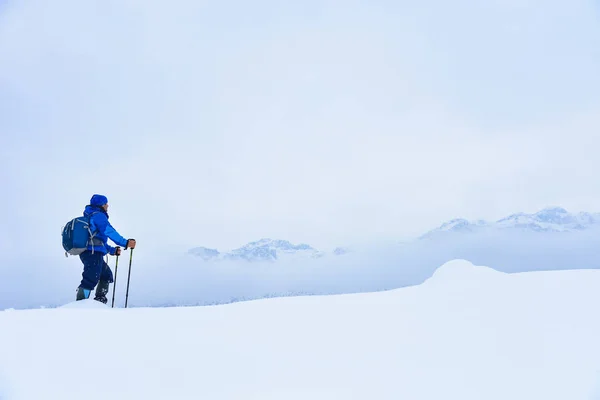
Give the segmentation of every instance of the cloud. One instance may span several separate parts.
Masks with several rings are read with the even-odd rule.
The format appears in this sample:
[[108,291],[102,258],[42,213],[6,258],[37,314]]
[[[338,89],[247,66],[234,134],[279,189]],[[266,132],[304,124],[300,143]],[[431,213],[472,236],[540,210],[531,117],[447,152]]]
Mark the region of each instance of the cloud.
[[54,249],[59,226],[81,210],[93,192],[106,194],[111,200],[111,220],[124,235],[137,237],[158,253],[163,247],[233,247],[264,236],[331,246],[364,239],[415,235],[450,217],[487,218],[556,203],[576,210],[597,204],[598,188],[588,182],[599,165],[591,153],[598,144],[599,68],[598,48],[599,28],[589,2],[488,2],[461,1],[450,4],[437,0],[418,3],[381,1],[371,2],[312,1],[284,5],[273,1],[210,3],[184,0],[168,5],[153,1],[110,1],[99,4],[62,0],[50,4],[8,1],[0,17],[0,121],[3,180],[6,193],[0,205],[21,215],[17,219],[8,214],[4,225],[16,230],[35,220],[44,252]]

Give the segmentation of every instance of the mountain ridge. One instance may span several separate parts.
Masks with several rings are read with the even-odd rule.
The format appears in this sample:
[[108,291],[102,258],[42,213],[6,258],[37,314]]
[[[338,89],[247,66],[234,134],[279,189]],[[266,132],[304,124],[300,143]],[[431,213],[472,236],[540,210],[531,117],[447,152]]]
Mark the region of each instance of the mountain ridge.
[[595,226],[600,226],[600,213],[581,212],[577,213],[570,213],[564,207],[547,207],[531,214],[520,212],[512,214],[494,221],[488,221],[482,220],[470,221],[463,218],[459,218],[448,221],[420,236],[419,239],[430,238],[441,234],[454,233],[472,233],[485,230],[507,230],[514,229],[539,232],[564,232],[579,231],[591,228]]
[[251,262],[260,261],[276,261],[282,258],[293,258],[298,256],[308,258],[320,258],[326,254],[305,243],[293,244],[286,240],[263,238],[259,240],[251,242],[239,248],[226,252],[219,252],[218,250],[204,247],[196,247],[189,250],[189,254],[199,257],[205,261],[237,261],[242,260]]
[[[572,232],[585,230],[594,227],[600,227],[600,213],[581,212],[571,213],[562,207],[553,206],[544,208],[534,213],[517,212],[494,221],[488,221],[481,219],[471,221],[464,218],[454,218],[414,239],[418,240],[438,238],[453,234],[473,234],[486,231],[506,231],[515,230],[535,232]],[[330,252],[321,251],[305,243],[294,244],[286,240],[263,238],[235,249],[224,252],[214,249],[200,246],[190,249],[187,253],[206,261],[237,261],[260,262],[275,262],[281,259],[299,258],[304,259],[317,259],[327,256],[340,257],[353,252],[351,248],[343,246],[337,247]]]

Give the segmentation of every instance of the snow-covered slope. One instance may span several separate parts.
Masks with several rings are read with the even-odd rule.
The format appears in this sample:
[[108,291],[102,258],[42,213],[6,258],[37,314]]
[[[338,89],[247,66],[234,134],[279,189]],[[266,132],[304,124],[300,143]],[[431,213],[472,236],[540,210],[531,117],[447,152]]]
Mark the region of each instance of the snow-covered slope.
[[259,261],[274,261],[279,259],[302,258],[320,258],[325,254],[306,244],[301,244],[295,245],[285,240],[277,240],[266,238],[263,239],[249,243],[242,247],[231,251],[222,253],[215,249],[210,249],[203,247],[198,247],[190,250],[189,254],[199,257],[206,261],[211,260],[241,260],[254,262]]
[[485,400],[581,400],[594,398],[600,366],[600,321],[595,317],[600,299],[600,270],[540,272],[509,275],[455,260],[443,266],[423,285],[386,292],[322,297],[281,298],[206,307],[143,309],[109,309],[90,300],[67,308],[0,312],[0,397],[4,400],[69,399],[236,399],[386,399],[437,400],[442,399]]
[[583,230],[600,226],[600,213],[589,213],[585,212],[577,213],[570,213],[562,207],[551,207],[532,214],[522,213],[517,213],[493,222],[489,222],[481,220],[475,221],[469,221],[465,219],[455,219],[445,223],[439,227],[425,234],[420,238],[428,238],[437,236],[448,232],[467,233],[479,232],[485,230],[495,229],[499,230],[512,229],[516,229],[535,232],[563,232]]

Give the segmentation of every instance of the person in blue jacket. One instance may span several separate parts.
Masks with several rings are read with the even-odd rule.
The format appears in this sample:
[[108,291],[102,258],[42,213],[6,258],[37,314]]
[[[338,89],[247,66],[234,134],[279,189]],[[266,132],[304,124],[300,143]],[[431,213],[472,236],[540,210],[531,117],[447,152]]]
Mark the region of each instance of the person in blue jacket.
[[[113,273],[108,265],[104,260],[104,256],[107,254],[119,256],[121,252],[121,247],[134,249],[137,242],[133,239],[126,239],[118,233],[108,220],[108,201],[105,195],[94,194],[90,200],[90,204],[85,207],[84,216],[90,216],[90,226],[93,237],[87,248],[88,249],[79,255],[83,265],[82,279],[77,291],[76,300],[88,299],[92,290],[96,288],[94,299],[107,304],[107,294],[109,290],[109,286],[113,281]],[[113,247],[108,244],[109,237],[118,247]]]

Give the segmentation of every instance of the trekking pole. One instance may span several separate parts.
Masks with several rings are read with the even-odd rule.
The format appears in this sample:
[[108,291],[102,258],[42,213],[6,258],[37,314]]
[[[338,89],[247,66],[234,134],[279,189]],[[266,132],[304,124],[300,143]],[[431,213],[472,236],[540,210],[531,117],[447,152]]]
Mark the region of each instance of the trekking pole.
[[114,308],[115,296],[117,279],[118,267],[119,255],[116,256],[115,273],[113,289],[112,304],[112,308]]
[[128,301],[128,297],[130,281],[131,268],[132,262],[133,249],[134,248],[130,249],[130,253],[129,270],[128,275],[127,286],[126,295],[125,308],[127,308]]

